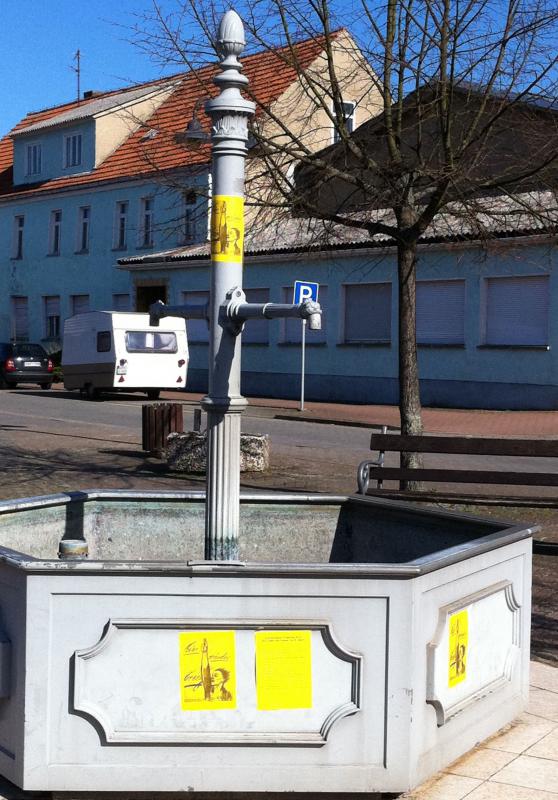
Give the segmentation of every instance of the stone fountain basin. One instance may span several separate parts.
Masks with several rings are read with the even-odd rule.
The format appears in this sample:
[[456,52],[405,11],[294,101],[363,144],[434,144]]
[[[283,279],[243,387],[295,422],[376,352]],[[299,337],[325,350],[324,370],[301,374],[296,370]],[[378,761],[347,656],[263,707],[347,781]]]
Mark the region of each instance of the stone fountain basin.
[[[244,495],[241,502],[240,562],[203,561],[204,494],[99,491],[63,494],[0,503],[0,773],[23,789],[51,791],[158,792],[204,791],[401,792],[413,787],[513,719],[525,706],[528,682],[531,553],[530,528],[373,498],[274,494]],[[56,554],[62,537],[87,539],[90,558],[60,562]]]

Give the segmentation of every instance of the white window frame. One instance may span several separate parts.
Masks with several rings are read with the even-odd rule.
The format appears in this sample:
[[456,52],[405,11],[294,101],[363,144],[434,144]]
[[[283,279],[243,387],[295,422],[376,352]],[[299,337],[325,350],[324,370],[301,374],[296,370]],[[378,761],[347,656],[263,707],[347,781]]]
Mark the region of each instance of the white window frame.
[[42,148],[40,142],[36,142],[30,143],[26,146],[26,176],[40,175],[42,170]]
[[12,254],[13,259],[21,260],[23,257],[23,242],[25,222],[25,214],[19,214],[14,216],[13,229]]
[[[345,106],[351,106],[351,113],[345,116],[345,121],[349,123],[348,128],[350,134],[356,129],[356,113],[357,105],[356,101],[343,99],[342,103],[345,111]],[[340,139],[335,122],[332,126],[332,143],[337,143]],[[336,117],[334,105],[332,104],[331,110],[334,117]]]
[[[52,296],[43,296],[43,302],[45,326],[45,338],[50,339],[55,339],[60,337],[60,295],[54,295]],[[58,314],[48,314],[48,300],[58,300]]]
[[113,249],[118,250],[127,250],[128,226],[129,200],[120,200],[116,201],[115,212],[113,238]]
[[[59,256],[61,251],[61,241],[62,209],[55,209],[50,212],[49,233],[49,255],[54,256]],[[60,217],[57,219],[57,214]]]
[[91,210],[91,206],[87,206],[82,206],[78,208],[78,218],[76,244],[76,253],[89,253]]
[[184,245],[196,242],[197,223],[196,216],[199,210],[197,193],[193,190],[183,191],[182,198],[181,230],[180,237],[180,243]]
[[64,169],[73,169],[74,167],[81,166],[83,153],[82,152],[83,146],[81,133],[72,133],[63,136],[63,159]]
[[[486,276],[483,280],[481,286],[480,343],[481,347],[508,348],[535,347],[548,348],[549,344],[550,314],[550,274],[538,274]],[[532,279],[544,280],[546,286],[546,297],[544,342],[526,342],[516,341],[498,342],[488,338],[489,312],[488,304],[489,300],[489,282],[506,281],[524,281]],[[514,325],[513,329],[516,333],[518,328]]]
[[[442,347],[447,346],[461,347],[465,345],[466,304],[467,303],[466,282],[464,278],[451,278],[447,279],[441,278],[425,279],[417,281],[417,304],[416,313],[417,317],[416,322],[416,340],[418,346],[438,346]],[[419,288],[425,284],[446,284],[461,285],[463,292],[463,305],[462,314],[463,328],[459,340],[450,341],[422,339],[419,327],[420,322],[418,316],[419,315],[418,298]]]
[[42,174],[42,150],[40,142],[30,142],[26,145],[25,160],[25,173],[26,177]]
[[[393,310],[393,283],[387,279],[383,281],[348,283],[343,284],[341,288],[342,296],[342,312],[340,316],[340,344],[352,346],[367,345],[381,345],[389,346],[392,342]],[[375,338],[355,340],[347,340],[346,322],[347,306],[347,290],[353,288],[366,286],[387,286],[390,290],[389,319],[389,338],[385,339],[379,339]]]
[[140,203],[139,238],[138,247],[147,249],[154,247],[154,198],[152,194],[141,198]]

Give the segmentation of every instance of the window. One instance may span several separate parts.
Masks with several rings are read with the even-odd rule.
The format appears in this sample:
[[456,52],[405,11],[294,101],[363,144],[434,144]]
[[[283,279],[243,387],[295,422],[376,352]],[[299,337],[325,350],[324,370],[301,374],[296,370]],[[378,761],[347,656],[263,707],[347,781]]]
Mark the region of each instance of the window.
[[26,156],[26,176],[40,175],[42,167],[41,148],[40,144],[35,143],[27,145]]
[[450,280],[446,281],[417,281],[416,296],[416,321],[417,343],[424,344],[458,345],[464,343],[465,282],[461,280]]
[[97,333],[97,352],[110,352],[112,344],[111,343],[111,331],[102,331]]
[[49,244],[49,255],[60,255],[61,237],[61,229],[62,213],[59,209],[51,212],[50,219]]
[[378,283],[374,284],[353,284],[344,286],[344,343],[389,343],[391,339],[391,283]]
[[194,242],[196,238],[196,214],[198,213],[197,204],[197,195],[195,191],[189,191],[184,193],[183,198],[183,208],[182,223],[181,240],[183,244]]
[[17,259],[23,259],[23,246],[24,224],[24,215],[18,215],[14,217],[13,241],[12,250],[12,258]]
[[140,226],[140,247],[153,247],[153,204],[154,202],[152,197],[147,197],[141,199]]
[[89,248],[89,239],[91,208],[88,206],[78,208],[78,222],[77,241],[76,248],[77,252],[84,253],[88,252]]
[[81,165],[82,159],[82,138],[81,134],[73,134],[64,137],[64,167],[69,168]]
[[[187,325],[188,343],[207,343],[209,340],[209,333],[208,322],[203,319],[187,319]],[[182,294],[182,301],[184,304],[197,305],[206,305],[209,301],[209,291],[184,291]]]
[[14,296],[12,299],[12,338],[16,341],[26,341],[29,337],[28,302],[28,298],[21,296]]
[[158,333],[139,331],[126,331],[125,338],[127,352],[146,352],[177,353],[177,341],[175,332],[162,332]]
[[484,344],[488,345],[529,346],[546,346],[548,339],[548,317],[549,277],[545,276],[537,276],[490,278],[485,280],[483,288]]
[[[357,103],[350,101],[342,103],[344,120],[347,131],[349,134],[353,132],[355,128],[356,104]],[[340,138],[337,126],[334,126],[333,137],[334,142],[338,142]]]
[[114,236],[113,243],[114,249],[124,250],[127,246],[127,230],[128,208],[128,201],[118,201],[116,204],[116,208],[114,230]]
[[46,338],[58,338],[60,335],[60,296],[44,296],[45,332]]
[[[312,344],[322,343],[326,341],[326,321],[325,308],[327,304],[328,287],[324,285],[320,285],[319,289],[318,302],[322,305],[321,326],[321,330],[317,331],[312,331],[306,325],[306,344]],[[300,319],[292,318],[283,320],[281,338],[282,343],[294,344],[301,343],[302,333],[302,325]],[[283,302],[288,303],[292,303],[293,299],[293,286],[283,287]]]
[[84,294],[80,295],[72,295],[70,298],[70,302],[72,315],[74,315],[88,312],[90,309],[90,298],[88,294]]
[[[263,344],[267,345],[269,342],[269,321],[266,319],[249,319],[246,323],[242,336],[243,344]],[[244,289],[246,296],[247,302],[254,303],[269,303],[269,289],[265,288],[258,289]]]
[[130,295],[126,293],[121,293],[117,294],[113,294],[112,299],[112,306],[113,310],[118,311],[128,311],[130,308]]

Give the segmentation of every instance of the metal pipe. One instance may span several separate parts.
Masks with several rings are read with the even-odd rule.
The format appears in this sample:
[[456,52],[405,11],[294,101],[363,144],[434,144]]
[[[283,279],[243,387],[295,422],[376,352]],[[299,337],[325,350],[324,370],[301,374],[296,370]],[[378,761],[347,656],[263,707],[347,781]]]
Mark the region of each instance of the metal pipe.
[[208,304],[202,305],[192,305],[186,304],[178,306],[173,306],[167,305],[159,300],[149,306],[149,312],[150,318],[149,322],[150,326],[158,326],[161,318],[172,316],[187,319],[208,319],[209,313]]

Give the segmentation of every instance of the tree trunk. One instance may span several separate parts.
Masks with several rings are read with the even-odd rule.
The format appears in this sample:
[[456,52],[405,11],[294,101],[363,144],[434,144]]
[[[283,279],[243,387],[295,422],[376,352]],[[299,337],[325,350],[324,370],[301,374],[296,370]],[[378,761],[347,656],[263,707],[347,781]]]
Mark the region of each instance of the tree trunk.
[[[406,435],[421,435],[423,431],[416,343],[416,254],[417,246],[415,242],[411,244],[399,243],[398,248],[399,343],[399,402],[401,434]],[[416,453],[401,453],[399,465],[403,468],[416,468],[422,466],[422,457]],[[418,481],[401,481],[399,488],[409,490],[418,490],[422,487]]]

